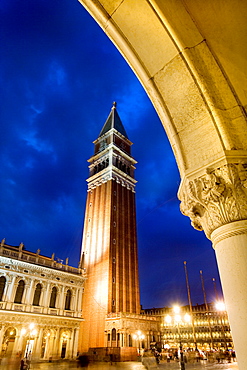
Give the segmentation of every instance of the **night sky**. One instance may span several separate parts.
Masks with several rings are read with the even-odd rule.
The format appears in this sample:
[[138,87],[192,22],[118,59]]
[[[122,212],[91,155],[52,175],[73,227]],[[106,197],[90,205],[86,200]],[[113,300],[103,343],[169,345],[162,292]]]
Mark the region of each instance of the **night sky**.
[[216,278],[216,286],[220,293],[220,285],[214,251],[204,233],[194,230],[190,225],[190,220],[180,213],[177,192],[180,181],[178,170],[171,148],[159,118],[141,85],[121,55],[94,20],[76,0],[2,0],[0,4],[1,18],[1,50],[0,67],[1,89],[1,138],[0,197],[1,207],[0,240],[6,237],[6,243],[12,245],[25,244],[25,248],[34,252],[41,248],[41,254],[51,256],[54,251],[56,257],[65,260],[68,256],[70,265],[77,266],[79,259],[87,189],[88,165],[87,160],[93,153],[93,142],[98,136],[111,109],[113,100],[117,102],[117,109],[129,138],[133,142],[132,155],[138,162],[136,172],[137,185],[136,192],[141,302],[144,308],[169,306],[175,303],[188,304],[183,261],[187,261],[187,266],[193,304],[204,303],[200,277],[200,269],[203,273],[208,302],[215,300],[212,278]]

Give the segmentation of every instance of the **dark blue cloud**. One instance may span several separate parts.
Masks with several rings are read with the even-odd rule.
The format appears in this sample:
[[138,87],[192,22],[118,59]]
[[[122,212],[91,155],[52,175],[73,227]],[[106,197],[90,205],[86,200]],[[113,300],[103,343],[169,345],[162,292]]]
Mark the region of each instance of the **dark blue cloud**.
[[70,258],[70,264],[78,265],[86,197],[87,160],[93,153],[92,141],[96,139],[108,115],[113,101],[118,101],[118,111],[130,139],[133,143],[132,154],[138,162],[136,171],[137,185],[137,213],[141,295],[141,301],[145,307],[167,305],[175,299],[187,303],[183,261],[187,260],[191,281],[193,303],[203,303],[203,298],[200,285],[199,269],[204,271],[206,288],[210,299],[213,299],[212,277],[216,277],[219,286],[218,273],[213,249],[204,235],[191,227],[189,219],[180,214],[177,193],[180,180],[175,160],[164,130],[154,109],[142,87],[120,54],[92,18],[77,1],[20,0],[7,0],[0,3],[1,21],[1,58],[0,62],[1,104],[0,198],[1,208],[0,239],[5,238],[7,243],[14,245],[24,242],[27,249],[34,251],[41,248],[41,253],[50,256],[54,251],[60,259]]

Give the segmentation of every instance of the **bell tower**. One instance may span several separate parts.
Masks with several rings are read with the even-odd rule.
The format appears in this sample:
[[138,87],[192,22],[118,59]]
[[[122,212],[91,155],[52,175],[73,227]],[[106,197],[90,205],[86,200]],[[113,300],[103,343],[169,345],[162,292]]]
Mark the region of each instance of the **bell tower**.
[[140,314],[139,282],[138,269],[136,222],[135,187],[136,181],[134,177],[135,164],[137,163],[131,155],[131,144],[117,111],[115,102],[111,111],[98,137],[94,142],[94,155],[88,160],[89,164],[88,192],[86,206],[83,234],[81,263],[86,270],[87,277],[83,299],[83,316],[84,320],[80,333],[79,348],[80,352],[86,351],[90,348],[108,347],[108,341],[105,333],[106,321],[107,316],[111,315],[115,316],[122,312],[133,314]]

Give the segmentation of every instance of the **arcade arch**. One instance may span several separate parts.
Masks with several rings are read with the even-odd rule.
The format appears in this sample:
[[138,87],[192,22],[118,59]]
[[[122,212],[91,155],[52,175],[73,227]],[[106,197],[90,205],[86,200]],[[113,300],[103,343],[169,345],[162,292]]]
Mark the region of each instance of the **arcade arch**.
[[247,239],[247,129],[246,118],[247,96],[246,92],[247,80],[245,72],[247,53],[245,42],[247,34],[246,20],[247,10],[246,4],[240,0],[232,1],[228,0],[208,1],[201,6],[201,1],[185,0],[170,1],[166,0],[97,0],[79,0],[99,24],[120,51],[140,80],[160,117],[169,139],[180,171],[181,183],[178,195],[181,202],[181,212],[191,218],[192,226],[199,230],[203,230],[208,238],[212,240],[216,253],[223,289],[240,369],[244,370],[247,364],[245,349],[247,345],[246,333],[247,327],[246,309],[247,301],[247,271],[246,267],[247,253],[246,249]]

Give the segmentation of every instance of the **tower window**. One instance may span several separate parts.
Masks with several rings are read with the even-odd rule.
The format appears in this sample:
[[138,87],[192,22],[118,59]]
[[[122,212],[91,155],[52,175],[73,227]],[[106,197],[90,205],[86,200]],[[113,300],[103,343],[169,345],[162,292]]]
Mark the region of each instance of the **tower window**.
[[116,196],[116,191],[114,191],[114,196]]
[[113,225],[115,228],[116,226],[116,222],[114,220]]
[[112,306],[115,306],[115,300],[113,298],[112,302]]
[[113,257],[112,262],[115,263],[116,263],[116,259],[117,258]]
[[115,283],[115,277],[113,277],[112,282]]
[[116,239],[113,239],[113,244],[116,244]]
[[115,204],[113,208],[114,210],[115,212],[116,210],[116,208]]

